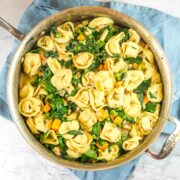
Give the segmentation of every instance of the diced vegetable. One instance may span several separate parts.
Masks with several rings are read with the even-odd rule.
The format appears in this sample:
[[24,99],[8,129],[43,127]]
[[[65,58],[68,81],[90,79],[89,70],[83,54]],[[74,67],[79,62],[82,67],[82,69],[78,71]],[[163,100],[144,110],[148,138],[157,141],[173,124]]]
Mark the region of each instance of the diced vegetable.
[[102,146],[101,144],[100,146],[99,142],[96,142],[96,145],[99,149],[104,151],[108,146],[109,144],[105,141]]
[[50,111],[51,109],[51,107],[49,103],[47,101],[44,107],[43,106],[43,111],[46,113]]
[[80,41],[84,41],[86,39],[84,35],[82,34],[81,34],[76,38]]
[[58,130],[61,123],[62,122],[58,119],[54,119],[53,123],[51,128],[55,131],[57,131]]
[[120,117],[118,116],[114,119],[113,123],[117,125],[120,125],[123,121],[124,120]]

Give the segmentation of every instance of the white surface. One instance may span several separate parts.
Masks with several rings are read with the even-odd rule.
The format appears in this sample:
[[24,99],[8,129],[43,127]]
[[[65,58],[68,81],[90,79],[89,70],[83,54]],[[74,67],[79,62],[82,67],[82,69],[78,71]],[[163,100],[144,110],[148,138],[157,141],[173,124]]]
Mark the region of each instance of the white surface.
[[[73,180],[77,179],[67,169],[54,166],[54,165],[34,153],[21,136],[17,130],[14,124],[1,118],[0,116],[0,180],[42,180],[60,180],[62,179],[69,180],[69,179]],[[130,180],[180,180],[180,173],[179,169],[180,165],[180,152],[177,150],[180,149],[180,143],[178,143],[177,147],[167,159],[161,161],[157,161],[152,159],[144,154],[141,159],[136,168]],[[12,24],[12,25],[16,26],[25,9],[31,2],[31,0],[1,0],[0,13],[0,17],[2,17]],[[180,0],[171,0],[173,1],[165,0],[119,0],[119,1],[142,5],[155,8],[163,11],[175,16],[180,17]],[[0,29],[0,68],[1,68],[9,52],[13,45],[13,39],[11,36]]]

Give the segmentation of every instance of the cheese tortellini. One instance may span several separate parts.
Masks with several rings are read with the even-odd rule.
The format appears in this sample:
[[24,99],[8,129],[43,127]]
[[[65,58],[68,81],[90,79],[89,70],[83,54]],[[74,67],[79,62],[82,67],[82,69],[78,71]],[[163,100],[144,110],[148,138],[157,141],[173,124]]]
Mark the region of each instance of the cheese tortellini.
[[92,64],[94,56],[93,58],[93,54],[86,52],[82,52],[84,53],[80,53],[76,56],[74,56],[73,61],[74,64],[77,69],[85,69],[87,68]]
[[49,67],[54,74],[59,70],[61,69],[61,65],[60,64],[56,58],[51,58],[51,57],[47,59],[47,63]]
[[91,21],[90,22],[88,26],[91,28],[94,28],[98,31],[108,26],[113,24],[114,23],[112,19],[105,17],[99,17],[97,18],[96,18]]
[[19,104],[19,110],[22,115],[26,117],[32,117],[39,113],[41,111],[42,105],[42,101],[36,98],[32,97],[28,97],[23,99],[22,99]]
[[94,112],[89,108],[86,108],[84,111],[80,112],[78,119],[79,120],[82,127],[82,128],[88,132],[90,132],[92,130],[92,126],[97,122],[97,119]]
[[91,71],[87,72],[82,78],[82,82],[83,86],[94,86],[94,79],[95,73]]
[[134,137],[127,139],[129,140],[124,141],[123,145],[123,149],[127,151],[130,151],[134,149],[139,145],[139,141],[141,140],[141,137],[136,136]]
[[56,72],[51,79],[51,82],[53,86],[59,90],[60,90],[69,86],[71,82],[72,76],[72,71],[69,69],[61,69],[57,71]]
[[109,161],[114,159],[118,156],[119,150],[119,149],[118,145],[112,145],[111,147],[110,145],[110,150],[107,149],[107,147],[105,151],[99,151],[99,155],[98,159],[103,160]]
[[60,127],[59,128],[59,132],[65,139],[69,139],[73,138],[74,135],[68,134],[68,132],[74,130],[78,130],[79,128],[79,122],[76,120],[71,120],[73,121],[69,121],[61,123]]
[[128,71],[125,79],[125,88],[129,91],[136,89],[142,82],[144,79],[144,75],[142,71],[136,70],[130,70],[132,71]]
[[73,23],[69,22],[67,22],[62,25],[57,27],[57,31],[56,29],[57,32],[53,33],[55,32],[51,32],[51,35],[52,39],[61,44],[69,42],[70,40],[74,38],[73,34],[72,30],[73,32],[74,27]]
[[19,111],[32,134],[47,148],[57,156],[68,161],[76,161],[92,163],[96,163],[113,160],[131,151],[138,147],[149,134],[152,133],[161,113],[161,103],[163,100],[163,85],[161,75],[157,66],[155,57],[149,46],[143,40],[138,32],[134,29],[126,27],[122,27],[114,23],[113,19],[106,17],[95,17],[76,22],[67,21],[61,24],[53,24],[47,32],[43,31],[35,44],[22,58],[22,65],[19,82],[18,97],[19,95]]
[[81,88],[78,92],[72,99],[73,102],[77,104],[80,108],[84,108],[89,107],[90,100],[89,91],[87,88]]
[[159,84],[155,84],[149,87],[147,91],[147,97],[149,101],[154,102],[161,102],[163,98],[162,85],[160,82]]
[[48,51],[54,50],[55,48],[53,40],[50,36],[43,36],[38,40],[37,45],[39,47],[40,47],[45,50]]
[[106,103],[104,91],[101,91],[92,89],[90,90],[89,91],[90,103],[91,107],[95,110],[93,111],[98,111],[104,107],[105,105],[106,107]]
[[79,135],[78,135],[73,138],[66,141],[66,144],[68,148],[67,150],[67,154],[71,157],[73,158],[77,158],[81,156],[81,154],[85,154],[89,149],[90,151],[90,145],[93,139],[90,133],[83,131],[80,132],[83,134]]
[[96,89],[100,90],[104,90],[105,92],[108,91],[112,90],[114,87],[115,82],[115,78],[111,72],[107,71],[99,71],[95,76],[94,81]]
[[152,130],[158,118],[158,116],[156,114],[148,112],[143,112],[140,117],[140,119],[139,123],[142,133],[146,135],[150,133]]
[[115,59],[111,58],[109,58],[105,61],[107,61],[109,70],[113,72],[119,72],[126,69],[127,68],[127,64],[124,62],[122,58],[120,58],[118,62],[115,62]]
[[129,116],[134,118],[139,116],[141,112],[141,106],[140,102],[138,98],[138,95],[134,93],[130,93],[132,94],[128,94],[124,95],[124,101],[123,108],[125,113]]
[[113,54],[120,54],[120,47],[119,43],[124,37],[126,35],[122,32],[118,34],[119,35],[114,36],[110,39],[108,41],[105,46],[105,48],[107,52],[110,56],[113,56]]
[[120,87],[115,87],[113,91],[107,96],[107,99],[109,107],[114,108],[122,107],[123,105],[124,88],[123,86],[118,86]]
[[100,135],[100,138],[106,140],[110,142],[116,142],[120,140],[121,134],[120,130],[119,130],[115,124],[106,122],[102,131]]
[[27,53],[25,56],[23,64],[24,72],[30,75],[31,76],[33,76],[37,74],[38,70],[41,65],[41,62],[40,55],[36,53]]
[[28,97],[32,97],[34,93],[34,88],[28,81],[27,84],[25,84],[22,88],[19,93],[19,96],[22,98]]
[[122,43],[122,45],[121,52],[123,56],[123,57],[127,58],[125,57],[131,57],[136,58],[140,51],[140,48],[138,44],[134,42],[126,42]]

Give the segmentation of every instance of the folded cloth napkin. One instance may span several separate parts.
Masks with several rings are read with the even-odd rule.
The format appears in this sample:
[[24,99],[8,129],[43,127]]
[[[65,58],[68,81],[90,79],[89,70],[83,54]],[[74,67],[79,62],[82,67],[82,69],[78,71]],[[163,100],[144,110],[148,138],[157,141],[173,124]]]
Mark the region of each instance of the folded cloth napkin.
[[[120,11],[131,16],[143,24],[147,28],[151,31],[152,34],[156,37],[163,48],[169,60],[173,76],[174,88],[173,104],[171,114],[176,117],[180,119],[180,98],[180,63],[178,63],[178,52],[180,52],[180,45],[179,47],[180,39],[179,33],[180,25],[180,19],[173,17],[159,11],[148,8],[132,5],[123,4],[118,2],[110,1],[112,2],[104,2],[84,0],[35,0],[26,10],[19,24],[18,29],[23,33],[27,33],[31,28],[33,26],[46,17],[51,15],[57,11],[76,6],[88,5],[109,7],[109,8]],[[72,170],[80,179],[87,180],[102,180],[116,179],[123,180],[127,179],[132,172],[135,167],[135,164],[138,162],[139,158],[137,158],[129,163],[120,167],[109,170],[94,172]],[[19,43],[18,41],[15,41],[15,46],[11,53],[8,57],[6,63],[0,73],[0,77],[1,81],[0,86],[0,114],[6,118],[11,119],[7,105],[6,88],[6,81],[8,66],[12,58],[12,56]],[[171,126],[168,124],[164,130],[165,133],[169,133],[171,130]]]

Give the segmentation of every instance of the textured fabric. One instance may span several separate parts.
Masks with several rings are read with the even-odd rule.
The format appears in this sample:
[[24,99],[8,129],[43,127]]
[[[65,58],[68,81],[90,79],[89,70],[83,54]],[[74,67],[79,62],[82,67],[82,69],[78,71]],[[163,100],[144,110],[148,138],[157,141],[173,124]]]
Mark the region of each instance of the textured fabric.
[[[116,2],[109,2],[105,3],[86,0],[35,0],[27,9],[24,14],[19,24],[18,29],[23,33],[29,32],[30,28],[46,17],[51,15],[57,11],[76,6],[88,5],[101,6],[108,7],[122,12],[131,16],[143,24],[147,28],[150,30],[153,35],[157,38],[164,50],[169,60],[170,65],[172,70],[174,86],[174,91],[172,111],[171,112],[175,117],[180,118],[180,99],[179,101],[180,93],[180,66],[178,62],[178,52],[180,52],[180,46],[178,46],[180,42],[179,30],[180,28],[180,20],[176,18],[155,10],[143,7],[136,6],[132,5],[128,5]],[[87,180],[107,180],[112,179],[123,180],[127,179],[132,172],[135,167],[135,164],[138,162],[139,158],[129,163],[120,167],[109,170],[94,172],[80,171],[72,170],[80,179]],[[12,58],[12,56],[19,43],[18,41],[15,41],[15,46],[11,53],[8,57],[7,62],[4,66],[0,73],[0,77],[1,81],[0,86],[0,114],[6,118],[11,119],[8,109],[7,105],[6,88],[6,81],[8,66]],[[167,124],[167,125],[164,131],[167,133],[171,131],[171,125]]]

